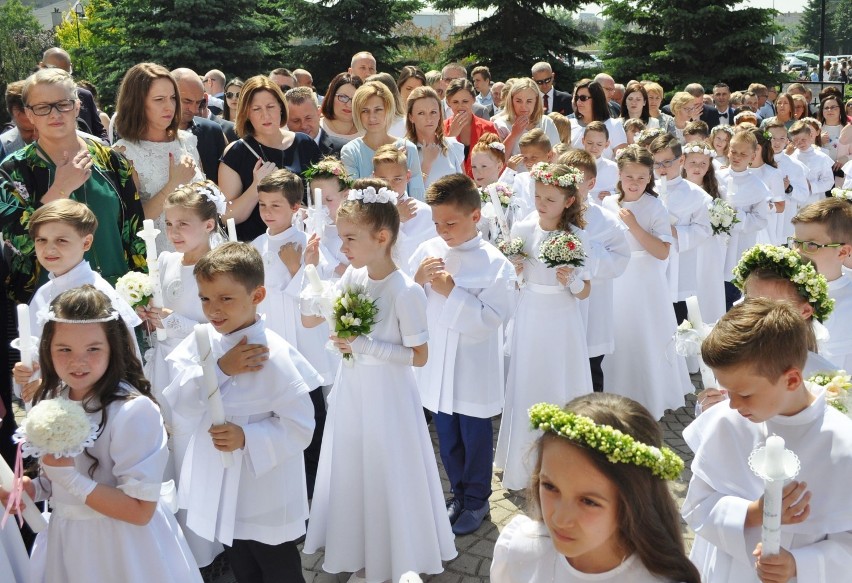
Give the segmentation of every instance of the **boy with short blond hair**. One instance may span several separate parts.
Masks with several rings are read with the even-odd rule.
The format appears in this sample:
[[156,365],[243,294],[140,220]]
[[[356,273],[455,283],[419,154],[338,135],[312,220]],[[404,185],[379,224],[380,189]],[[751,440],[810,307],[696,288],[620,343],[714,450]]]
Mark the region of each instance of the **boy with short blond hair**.
[[[852,420],[826,404],[825,388],[805,382],[802,371],[808,355],[808,324],[789,303],[760,298],[747,300],[731,309],[719,321],[702,344],[702,356],[730,397],[730,407],[716,406],[704,412],[684,430],[683,437],[695,455],[692,465],[693,474],[682,510],[683,517],[697,535],[689,558],[696,564],[705,583],[807,580],[823,582],[845,581],[852,561],[852,506],[848,505],[848,485],[852,479]],[[749,465],[750,454],[774,434],[784,438],[786,448],[796,453],[802,467],[794,480],[784,486],[781,513],[781,549],[778,555],[764,556],[760,545],[763,508],[764,481],[756,476]]]
[[543,162],[551,162],[553,158],[552,143],[543,130],[536,128],[524,134],[518,142],[520,153],[511,157],[507,163],[507,169],[501,177],[501,182],[504,175],[506,181],[511,183],[514,192],[514,196],[519,198],[524,208],[533,209],[535,188],[533,179],[529,172],[536,163]]
[[618,166],[614,161],[604,158],[603,153],[610,147],[609,131],[605,123],[600,121],[594,121],[587,124],[582,140],[583,149],[594,157],[597,169],[595,186],[592,190],[590,200],[599,205],[602,200],[614,192],[618,181]]

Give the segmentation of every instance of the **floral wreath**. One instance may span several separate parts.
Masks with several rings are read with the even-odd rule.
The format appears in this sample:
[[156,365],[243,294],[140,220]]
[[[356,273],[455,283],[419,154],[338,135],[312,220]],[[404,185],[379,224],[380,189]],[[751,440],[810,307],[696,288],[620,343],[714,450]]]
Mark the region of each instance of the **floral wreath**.
[[750,273],[756,269],[763,268],[769,269],[777,273],[780,277],[790,280],[795,286],[800,295],[808,299],[814,310],[814,317],[822,323],[833,311],[835,302],[828,295],[828,286],[826,278],[817,272],[815,267],[810,261],[804,260],[798,251],[784,247],[765,244],[759,244],[744,252],[739,262],[733,271],[734,278],[732,283],[744,292],[745,282]]
[[837,188],[833,188],[830,192],[831,196],[839,199],[849,201],[847,202],[852,202],[852,189]]
[[591,418],[566,411],[555,405],[547,403],[540,403],[531,407],[528,411],[532,428],[554,433],[559,436],[581,444],[605,455],[611,463],[627,463],[650,469],[655,476],[667,480],[677,479],[684,468],[684,462],[677,454],[667,447],[658,448],[638,441],[623,432],[608,425],[596,424]]
[[202,186],[197,188],[196,191],[200,194],[204,195],[207,199],[209,201],[213,203],[216,209],[217,215],[223,215],[226,211],[227,201],[225,196],[219,188],[213,183],[209,181]]
[[660,128],[649,128],[641,131],[636,135],[634,141],[635,143],[642,142],[648,139],[653,139],[659,136],[667,133],[664,129]]
[[569,188],[578,186],[584,180],[584,175],[580,170],[570,165],[564,174],[557,176],[549,169],[552,166],[546,162],[539,162],[531,169],[530,173],[534,180],[542,184],[551,185],[563,188]]
[[505,153],[505,146],[502,142],[496,141],[488,143],[488,147],[499,151]]
[[726,125],[722,126],[717,126],[713,128],[714,131],[710,134],[717,132],[724,132],[728,134],[730,135],[728,136],[733,136],[735,132],[733,127],[729,125]]
[[337,160],[322,160],[317,163],[310,166],[302,173],[306,180],[311,181],[315,179],[328,178],[337,179],[347,188],[351,188],[353,181],[346,171],[341,162]]
[[683,146],[682,151],[683,155],[692,154],[702,154],[710,157],[711,158],[715,158],[717,154],[715,151],[702,144],[697,142],[694,142]]
[[352,201],[359,201],[366,204],[381,203],[396,203],[398,197],[397,193],[383,186],[377,191],[374,187],[370,186],[362,190],[356,189],[350,190],[347,200]]
[[762,134],[763,134],[764,139],[771,142],[772,138],[772,136],[771,132],[767,130],[763,130]]

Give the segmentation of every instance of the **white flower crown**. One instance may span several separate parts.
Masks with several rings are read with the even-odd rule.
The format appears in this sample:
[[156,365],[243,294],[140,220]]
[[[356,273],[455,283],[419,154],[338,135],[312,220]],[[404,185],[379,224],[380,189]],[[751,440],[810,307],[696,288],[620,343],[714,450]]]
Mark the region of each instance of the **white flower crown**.
[[215,205],[217,214],[222,215],[226,212],[227,201],[225,196],[219,188],[214,184],[211,183],[201,188],[198,188],[197,192],[204,195],[207,199]]
[[580,170],[573,166],[569,167],[567,172],[559,176],[555,176],[551,169],[551,165],[545,162],[539,162],[531,169],[530,173],[534,180],[543,184],[552,185],[564,188],[575,187],[583,181],[584,175]]
[[48,321],[71,324],[79,324],[102,323],[119,319],[120,315],[118,311],[112,310],[108,316],[100,318],[86,319],[68,319],[58,317],[53,310],[42,310],[37,315],[37,321],[42,324]]
[[691,154],[702,154],[714,158],[716,157],[716,152],[697,142],[693,142],[684,146],[682,150],[684,155]]
[[488,143],[488,147],[499,151],[505,153],[505,145],[501,142],[495,142]]
[[396,203],[398,197],[397,193],[385,187],[381,187],[377,192],[374,187],[370,186],[364,189],[354,189],[350,190],[347,199],[351,201],[359,201],[366,204],[379,203]]

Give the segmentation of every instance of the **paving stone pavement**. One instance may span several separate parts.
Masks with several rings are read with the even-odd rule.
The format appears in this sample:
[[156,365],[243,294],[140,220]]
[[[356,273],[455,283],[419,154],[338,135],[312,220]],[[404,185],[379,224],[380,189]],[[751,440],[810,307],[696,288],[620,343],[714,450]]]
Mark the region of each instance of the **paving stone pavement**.
[[[498,472],[492,476],[493,493],[490,499],[491,511],[490,516],[475,534],[456,538],[457,558],[445,564],[445,571],[441,574],[423,577],[423,582],[438,583],[485,583],[489,581],[489,573],[494,545],[503,527],[516,515],[523,512],[526,501],[522,494],[509,492],[501,487]],[[670,487],[680,507],[684,499],[691,474],[689,469],[692,459],[692,454],[682,437],[682,430],[693,420],[695,400],[693,395],[687,395],[686,406],[666,414],[661,421],[666,445],[678,453],[685,462],[686,468],[679,480],[670,483]],[[307,583],[344,583],[349,579],[350,573],[334,575],[322,571],[323,552],[312,555],[302,555],[303,574]],[[228,569],[214,563],[212,571],[204,579],[210,583],[235,583],[235,579]],[[445,493],[449,496],[449,485],[438,454],[437,438],[433,425],[430,425],[430,433]],[[682,528],[688,549],[692,546],[693,532],[683,523]],[[495,447],[501,418],[496,417],[493,424]],[[700,375],[692,375],[693,384],[700,389]]]

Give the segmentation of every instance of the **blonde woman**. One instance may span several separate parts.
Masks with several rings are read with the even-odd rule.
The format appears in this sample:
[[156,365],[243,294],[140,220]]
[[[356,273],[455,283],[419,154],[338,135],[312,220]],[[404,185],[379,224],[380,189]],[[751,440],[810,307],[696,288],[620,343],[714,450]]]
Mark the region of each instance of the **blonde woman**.
[[543,108],[541,96],[535,83],[531,78],[520,78],[514,80],[509,91],[503,114],[494,121],[498,134],[503,141],[508,156],[519,154],[519,139],[529,131],[538,128],[545,132],[553,147],[560,142],[559,133],[553,121],[543,114]]
[[671,99],[670,106],[674,119],[675,135],[682,144],[684,143],[684,130],[686,126],[691,120],[694,111],[695,99],[691,94],[684,92],[678,92]]

